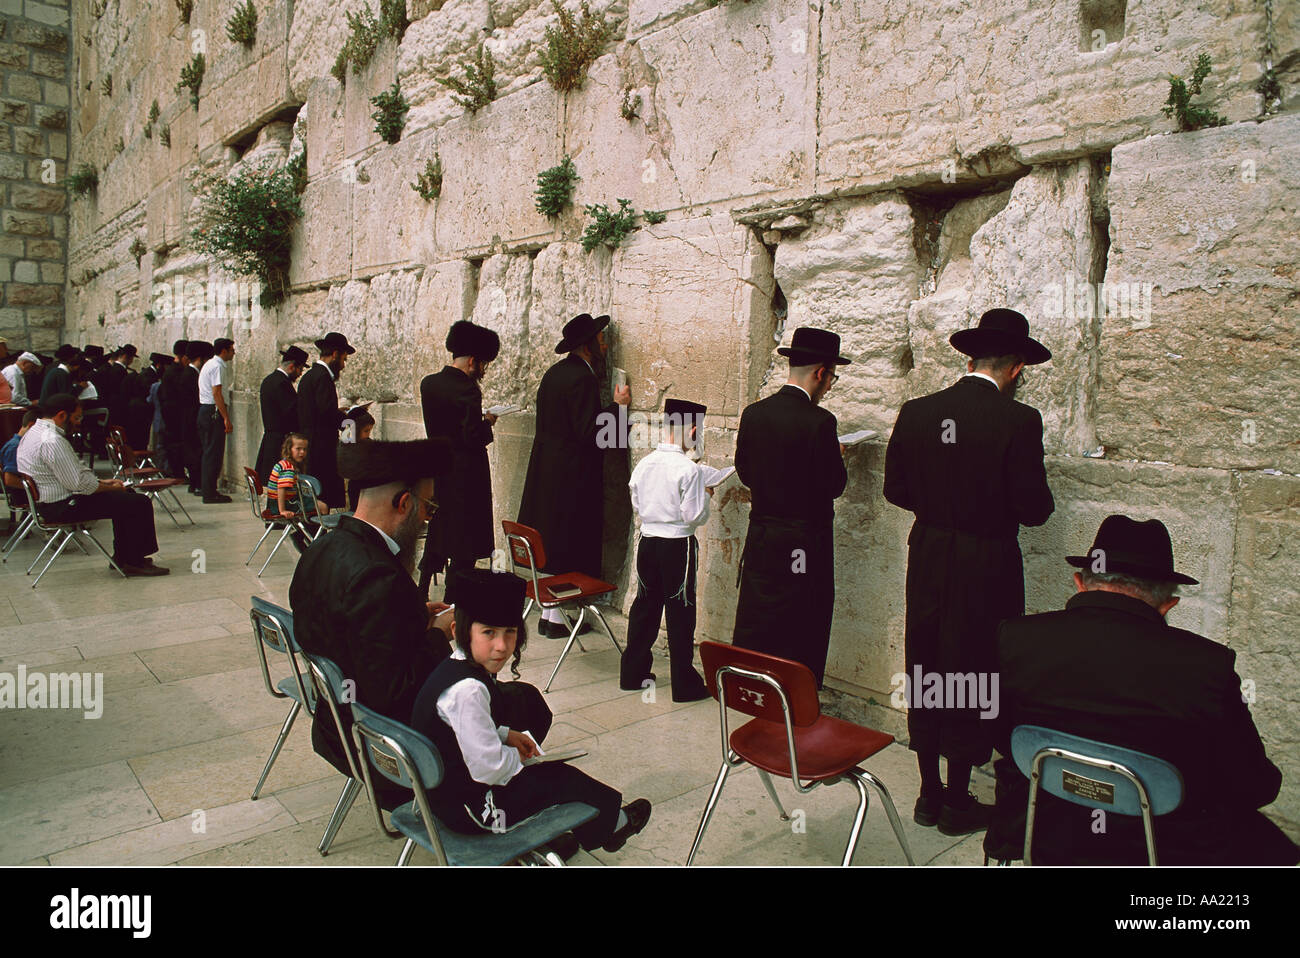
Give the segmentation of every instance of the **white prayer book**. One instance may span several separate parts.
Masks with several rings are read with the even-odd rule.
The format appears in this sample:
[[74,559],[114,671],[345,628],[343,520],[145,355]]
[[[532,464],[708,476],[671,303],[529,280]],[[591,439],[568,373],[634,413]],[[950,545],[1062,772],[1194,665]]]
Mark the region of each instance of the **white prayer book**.
[[704,477],[704,484],[706,488],[713,488],[719,485],[736,472],[734,465],[728,466],[721,469],[715,468],[702,463],[698,465]]
[[488,408],[488,413],[499,418],[506,415],[516,412],[521,411],[523,407],[516,404],[499,404]]
[[850,446],[858,444],[869,439],[875,438],[879,433],[875,430],[866,429],[839,436],[839,442],[846,446]]

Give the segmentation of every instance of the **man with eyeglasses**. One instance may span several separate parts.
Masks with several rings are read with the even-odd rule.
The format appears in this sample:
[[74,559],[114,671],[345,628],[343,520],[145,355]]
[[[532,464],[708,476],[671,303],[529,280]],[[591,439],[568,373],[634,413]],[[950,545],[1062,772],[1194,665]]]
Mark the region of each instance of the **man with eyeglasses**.
[[[819,405],[837,377],[833,367],[851,362],[839,355],[840,337],[832,332],[802,326],[793,333],[791,346],[778,349],[791,363],[787,382],[779,391],[748,406],[741,415],[734,461],[739,478],[751,490],[752,506],[739,577],[740,588],[733,640],[735,645],[807,664],[821,686],[827,658],[834,602],[833,501],[843,493],[848,479],[834,415]],[[797,627],[782,626],[793,609],[798,611]]]
[[[480,385],[489,363],[496,359],[500,346],[499,335],[491,329],[463,320],[453,324],[444,343],[453,360],[439,372],[424,377],[419,388],[427,437],[447,440],[451,449],[451,465],[438,490],[443,509],[430,520],[421,567],[419,590],[427,597],[433,575],[447,567],[449,587],[453,580],[452,571],[472,568],[478,560],[492,555],[495,540],[493,522],[491,478],[487,448],[493,441],[494,415],[483,412]],[[454,602],[454,598],[444,595],[444,601]]]
[[[385,715],[405,717],[411,713],[417,693],[432,670],[450,654],[449,634],[435,621],[443,609],[425,601],[412,578],[417,540],[422,527],[437,509],[434,478],[446,474],[452,452],[445,440],[425,440],[406,442],[370,441],[338,446],[338,471],[361,490],[355,516],[343,516],[336,530],[311,546],[300,558],[289,591],[297,639],[304,650],[331,658],[354,684],[355,700]],[[312,732],[315,750],[344,774],[351,774],[330,715],[323,711]],[[401,789],[383,793],[395,803],[402,801]]]

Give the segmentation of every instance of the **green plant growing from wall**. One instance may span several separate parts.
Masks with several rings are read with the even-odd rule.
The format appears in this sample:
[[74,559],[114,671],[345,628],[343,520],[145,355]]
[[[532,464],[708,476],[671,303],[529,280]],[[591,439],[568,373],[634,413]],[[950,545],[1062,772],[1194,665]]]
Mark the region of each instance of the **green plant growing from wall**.
[[65,179],[65,183],[68,189],[77,194],[83,196],[97,188],[98,176],[96,169],[92,166],[83,162],[76,171],[68,173]]
[[151,323],[155,322],[156,318],[156,313],[152,310],[147,310],[144,314],[144,318],[147,323]]
[[581,19],[577,19],[556,0],[550,0],[559,18],[558,25],[546,27],[544,38],[546,46],[541,55],[542,70],[556,90],[562,92],[582,87],[589,65],[598,57],[600,50],[612,35],[613,26],[607,22],[603,14],[593,16],[587,0],[581,0]]
[[293,172],[287,166],[275,167],[265,163],[259,166],[246,166],[230,177],[200,177],[197,186],[202,197],[197,227],[191,234],[196,249],[213,257],[233,272],[257,277],[262,283],[261,304],[270,307],[281,301],[288,291],[291,237],[294,224],[302,215],[301,199],[295,188]]
[[112,74],[105,74],[101,79],[100,88],[102,95],[108,97],[112,97],[113,85]]
[[171,143],[170,128],[168,124],[164,124],[160,127],[159,134],[159,140],[162,146],[170,148]]
[[158,102],[155,98],[150,108],[147,119],[143,129],[144,134],[147,139],[151,139],[154,126],[160,116],[160,111]]
[[188,88],[190,101],[195,110],[198,110],[199,96],[199,91],[205,71],[205,59],[203,53],[196,53],[191,60],[182,68],[180,79],[175,88],[177,93]]
[[144,242],[137,235],[133,240],[129,248],[129,252],[135,260],[138,267],[140,261],[147,249]]
[[480,43],[473,58],[462,62],[461,67],[465,74],[464,80],[457,77],[439,78],[437,82],[453,91],[453,99],[472,114],[492,102],[497,97],[497,86],[495,80],[495,64],[490,51]]
[[630,87],[625,91],[620,111],[622,117],[629,122],[638,117],[642,101],[640,94],[635,94]]
[[547,169],[538,174],[534,208],[548,218],[555,218],[570,202],[576,183],[580,178],[570,157],[566,155],[559,165]]
[[1204,107],[1190,104],[1191,97],[1200,95],[1203,83],[1211,71],[1211,59],[1209,54],[1201,53],[1197,60],[1189,83],[1176,74],[1170,77],[1170,89],[1166,104],[1162,109],[1165,116],[1176,119],[1180,131],[1194,131],[1209,127],[1223,126],[1229,121],[1225,118]]
[[380,21],[385,31],[400,43],[410,22],[407,17],[405,0],[380,0]]
[[398,81],[396,79],[390,88],[371,98],[370,102],[377,108],[370,116],[376,121],[375,131],[388,143],[393,144],[399,142],[405,123],[405,118],[409,110],[409,103],[402,95]]
[[424,171],[417,174],[417,180],[409,185],[425,200],[430,201],[436,200],[440,195],[442,186],[443,174],[442,162],[439,154],[435,153],[433,159],[426,159]]
[[604,204],[587,205],[583,208],[592,221],[587,225],[581,240],[584,251],[590,252],[600,245],[617,248],[622,242],[636,227],[635,219],[636,215],[629,200],[619,198],[617,202],[619,206],[618,211],[612,211]]
[[101,312],[98,316],[98,325],[102,327],[105,326],[106,320],[106,315]]
[[119,154],[123,152],[125,146],[123,137],[119,136],[115,142],[114,147],[115,153]]
[[651,210],[644,210],[643,217],[647,225],[656,225],[665,222],[667,218],[667,212]]
[[236,7],[234,12],[226,22],[226,34],[231,41],[251,48],[255,44],[258,19],[257,11],[252,0],[246,0],[243,4]]
[[290,159],[286,165],[292,179],[295,194],[301,195],[305,192],[308,182],[306,162],[306,153],[305,149]]
[[183,23],[188,24],[190,23],[194,5],[194,0],[175,0],[176,7],[180,13]]
[[350,30],[349,34],[338,54],[331,69],[331,74],[342,83],[346,83],[346,76],[349,64],[354,74],[365,67],[373,57],[384,34],[384,30],[376,19],[368,3],[358,12],[350,11],[346,14]]

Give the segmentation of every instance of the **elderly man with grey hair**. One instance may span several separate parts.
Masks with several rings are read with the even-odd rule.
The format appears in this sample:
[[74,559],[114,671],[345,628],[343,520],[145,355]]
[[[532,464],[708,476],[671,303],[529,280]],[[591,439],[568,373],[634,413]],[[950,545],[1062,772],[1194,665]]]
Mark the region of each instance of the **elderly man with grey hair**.
[[42,368],[42,363],[36,355],[29,351],[24,351],[15,362],[3,368],[0,372],[8,383],[11,389],[11,402],[16,405],[26,406],[30,404],[25,377]]

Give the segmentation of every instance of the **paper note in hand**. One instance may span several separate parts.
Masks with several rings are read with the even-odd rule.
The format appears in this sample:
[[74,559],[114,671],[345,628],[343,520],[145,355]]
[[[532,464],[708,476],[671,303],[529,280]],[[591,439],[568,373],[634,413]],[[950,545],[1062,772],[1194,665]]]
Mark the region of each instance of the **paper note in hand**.
[[612,367],[611,371],[612,375],[612,382],[615,387],[624,386],[628,386],[628,379],[626,371],[618,367]]
[[499,404],[489,408],[487,411],[490,414],[499,418],[506,415],[516,412],[521,411],[522,407],[516,404]]
[[877,436],[877,431],[868,429],[866,429],[839,436],[839,442],[846,446],[852,446]]
[[700,464],[700,469],[703,475],[705,488],[713,488],[719,485],[732,475],[736,471],[734,466],[728,466],[721,469],[714,468],[704,464]]
[[543,754],[539,748],[539,754],[522,762],[523,766],[528,766],[541,763],[552,762],[561,762],[568,761],[585,756],[589,754],[587,749],[577,746],[562,747]]

